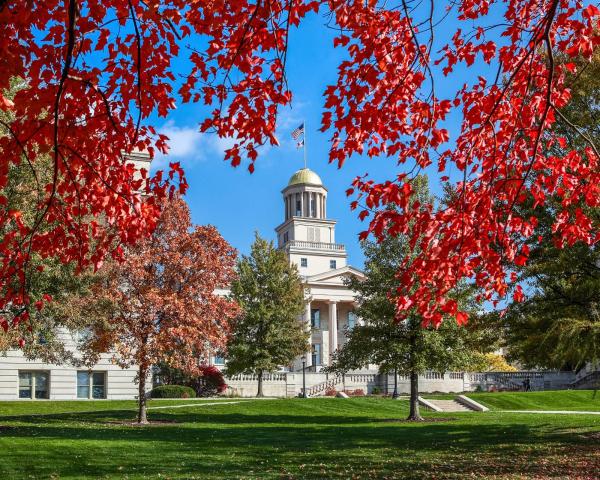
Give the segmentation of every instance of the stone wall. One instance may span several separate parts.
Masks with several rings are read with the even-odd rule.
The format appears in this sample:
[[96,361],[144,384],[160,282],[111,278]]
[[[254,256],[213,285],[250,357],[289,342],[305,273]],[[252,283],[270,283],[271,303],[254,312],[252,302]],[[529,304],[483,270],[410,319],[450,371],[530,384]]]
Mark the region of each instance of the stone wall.
[[[515,390],[523,390],[525,380],[529,380],[530,389],[535,391],[546,390],[557,390],[570,388],[576,377],[574,372],[545,372],[522,371],[518,372],[487,372],[483,373],[453,372],[440,373],[436,372],[427,372],[419,376],[419,389],[421,393],[457,393],[474,391]],[[313,396],[323,395],[327,388],[334,388],[338,391],[351,390],[361,390],[366,394],[372,394],[375,388],[384,393],[392,394],[394,390],[394,375],[380,375],[371,371],[353,372],[339,377],[332,374],[309,372],[305,373],[306,390]],[[278,373],[265,376],[263,387],[265,396],[278,397],[293,397],[301,395],[303,384],[302,373]],[[254,375],[239,375],[225,380],[228,385],[227,394],[245,397],[256,396],[258,378]],[[398,374],[397,385],[398,393],[407,395],[410,391],[410,380],[408,376]]]

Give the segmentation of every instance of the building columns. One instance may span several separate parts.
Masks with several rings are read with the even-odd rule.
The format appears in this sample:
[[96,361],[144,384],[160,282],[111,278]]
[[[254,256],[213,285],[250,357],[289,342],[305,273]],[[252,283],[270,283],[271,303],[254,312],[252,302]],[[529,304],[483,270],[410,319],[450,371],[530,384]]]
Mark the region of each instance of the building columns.
[[331,364],[331,358],[333,354],[337,349],[338,345],[338,335],[337,312],[337,302],[330,302],[329,305],[329,352],[330,360],[329,364]]
[[309,346],[308,350],[306,354],[306,367],[312,366],[312,336],[311,313],[311,302],[307,302],[305,309],[305,321],[307,324],[309,331],[311,332],[309,338]]

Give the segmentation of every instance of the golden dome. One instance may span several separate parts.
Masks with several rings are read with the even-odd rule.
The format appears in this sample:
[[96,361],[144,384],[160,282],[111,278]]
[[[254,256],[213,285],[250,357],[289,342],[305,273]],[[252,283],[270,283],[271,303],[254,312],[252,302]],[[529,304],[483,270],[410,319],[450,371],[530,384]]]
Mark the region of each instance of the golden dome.
[[288,182],[288,186],[296,185],[301,184],[308,184],[312,185],[323,186],[322,180],[316,173],[311,170],[307,168],[303,168],[294,173]]

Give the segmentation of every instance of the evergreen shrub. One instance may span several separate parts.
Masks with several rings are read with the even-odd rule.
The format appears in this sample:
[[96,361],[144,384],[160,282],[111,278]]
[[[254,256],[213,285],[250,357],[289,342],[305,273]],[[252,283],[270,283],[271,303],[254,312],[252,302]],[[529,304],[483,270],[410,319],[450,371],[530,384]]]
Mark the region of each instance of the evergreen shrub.
[[151,398],[196,398],[196,393],[191,387],[179,385],[161,385],[154,388],[151,392]]

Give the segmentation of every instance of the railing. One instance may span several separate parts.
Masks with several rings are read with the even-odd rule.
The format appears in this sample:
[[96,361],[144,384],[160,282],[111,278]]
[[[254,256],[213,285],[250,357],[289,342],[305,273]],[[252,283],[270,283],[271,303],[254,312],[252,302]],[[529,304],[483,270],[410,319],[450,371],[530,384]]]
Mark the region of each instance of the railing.
[[444,376],[444,374],[442,373],[429,371],[427,372],[426,372],[422,375],[425,379],[442,380],[443,380]]
[[518,379],[523,379],[530,378],[528,379],[537,378],[544,378],[546,373],[554,373],[552,372],[548,372],[526,371],[519,371],[515,372],[490,372],[486,373],[487,376],[496,379],[511,379],[509,380]]
[[581,377],[575,381],[570,384],[571,388],[576,388],[582,385],[590,383],[590,384],[594,383],[594,388],[598,388],[600,385],[600,371],[593,371],[595,372],[590,372],[584,376]]
[[358,374],[346,374],[345,378],[346,378],[347,383],[368,383],[377,381],[378,374],[364,374],[360,373]]
[[[275,373],[273,374],[263,374],[263,381],[274,381],[287,382],[287,373]],[[258,381],[258,376],[253,374],[238,374],[240,375],[235,375],[231,377],[225,377],[228,379],[234,381]]]
[[313,396],[320,394],[344,381],[344,376],[340,375],[333,378],[307,388],[306,392],[308,397]]
[[326,250],[341,251],[345,251],[345,246],[342,244],[328,243],[305,241],[291,240],[286,243],[286,246],[293,247],[313,249]]

